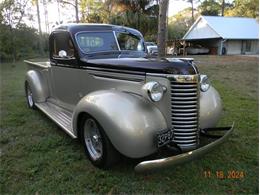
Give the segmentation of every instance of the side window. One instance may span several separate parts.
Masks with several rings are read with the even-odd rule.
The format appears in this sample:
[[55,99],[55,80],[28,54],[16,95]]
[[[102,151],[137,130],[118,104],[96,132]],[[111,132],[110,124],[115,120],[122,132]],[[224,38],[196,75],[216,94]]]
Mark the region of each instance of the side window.
[[122,51],[123,50],[127,50],[140,51],[144,51],[144,46],[140,38],[134,35],[125,33],[117,33],[117,37],[119,45]]
[[74,57],[75,51],[72,41],[70,37],[67,33],[58,33],[53,36],[52,53],[52,57],[55,58],[69,58]]

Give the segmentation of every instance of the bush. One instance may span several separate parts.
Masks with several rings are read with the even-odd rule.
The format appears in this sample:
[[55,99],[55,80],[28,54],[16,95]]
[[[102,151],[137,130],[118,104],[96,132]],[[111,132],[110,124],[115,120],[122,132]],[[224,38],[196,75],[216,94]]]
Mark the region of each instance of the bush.
[[[9,26],[4,24],[0,24],[0,40],[1,44],[0,51],[0,62],[4,62],[20,60],[28,58],[32,58],[36,56],[40,56],[42,57],[47,56],[48,50],[48,34],[43,34],[41,37],[37,32],[37,30],[26,26],[27,25],[21,25],[16,28],[13,28]],[[40,46],[41,44],[42,48],[41,50]]]

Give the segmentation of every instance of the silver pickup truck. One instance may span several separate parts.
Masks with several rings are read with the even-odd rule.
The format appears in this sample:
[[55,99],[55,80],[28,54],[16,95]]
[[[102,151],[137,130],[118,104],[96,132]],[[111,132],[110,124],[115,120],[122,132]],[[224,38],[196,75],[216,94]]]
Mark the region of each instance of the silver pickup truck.
[[[73,138],[77,138],[81,140],[87,155],[92,164],[100,168],[107,168],[116,163],[120,154],[130,158],[139,158],[147,157],[146,160],[137,164],[135,170],[140,172],[147,171],[178,164],[191,160],[207,152],[221,143],[229,136],[233,128],[227,127],[215,128],[220,117],[222,108],[220,96],[210,83],[208,77],[199,73],[192,59],[160,58],[149,58],[142,34],[137,30],[121,26],[98,24],[70,24],[57,27],[51,34],[49,38],[50,54],[50,60],[46,62],[25,61],[28,65],[25,81],[25,89],[28,106],[33,109],[37,108],[43,112]],[[201,141],[202,136],[210,136],[218,139],[204,145]],[[154,159],[152,156],[166,150],[169,155]],[[213,131],[226,131],[224,135],[209,133]]]

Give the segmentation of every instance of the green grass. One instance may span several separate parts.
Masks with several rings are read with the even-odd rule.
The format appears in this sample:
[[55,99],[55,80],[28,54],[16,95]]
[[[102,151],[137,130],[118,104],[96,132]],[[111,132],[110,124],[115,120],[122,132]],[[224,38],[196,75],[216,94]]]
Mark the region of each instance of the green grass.
[[[213,84],[221,94],[224,105],[223,119],[221,124],[228,125],[235,121],[236,123],[234,132],[231,138],[219,148],[197,160],[191,162],[154,173],[146,174],[138,174],[133,171],[133,163],[125,159],[111,170],[105,171],[94,168],[86,158],[82,147],[77,140],[72,139],[43,114],[39,111],[33,111],[28,109],[25,102],[23,85],[26,68],[23,63],[11,64],[1,64],[1,136],[0,140],[1,148],[1,162],[0,173],[1,193],[15,194],[19,193],[26,194],[33,194],[38,193],[42,194],[53,193],[71,194],[94,193],[154,193],[158,194],[167,193],[207,194],[216,193],[235,194],[239,193],[258,194],[258,62],[258,58],[235,57],[201,56],[196,58],[200,70],[210,76]],[[214,172],[219,171],[226,173],[233,170],[245,172],[244,178],[238,179],[218,179]],[[205,178],[203,171],[211,171],[211,178]]]

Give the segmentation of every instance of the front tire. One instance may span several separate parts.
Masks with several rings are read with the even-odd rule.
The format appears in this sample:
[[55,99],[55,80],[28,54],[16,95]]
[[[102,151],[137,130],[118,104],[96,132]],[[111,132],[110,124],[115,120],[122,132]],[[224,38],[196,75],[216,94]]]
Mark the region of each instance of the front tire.
[[26,98],[28,107],[31,109],[36,109],[36,108],[32,92],[30,85],[26,82],[25,87]]
[[94,166],[98,167],[99,168],[106,169],[110,167],[116,163],[118,159],[118,153],[111,143],[109,139],[105,133],[103,129],[96,120],[92,117],[85,115],[87,116],[84,116],[81,122],[81,140],[84,146],[85,152],[88,158]]

